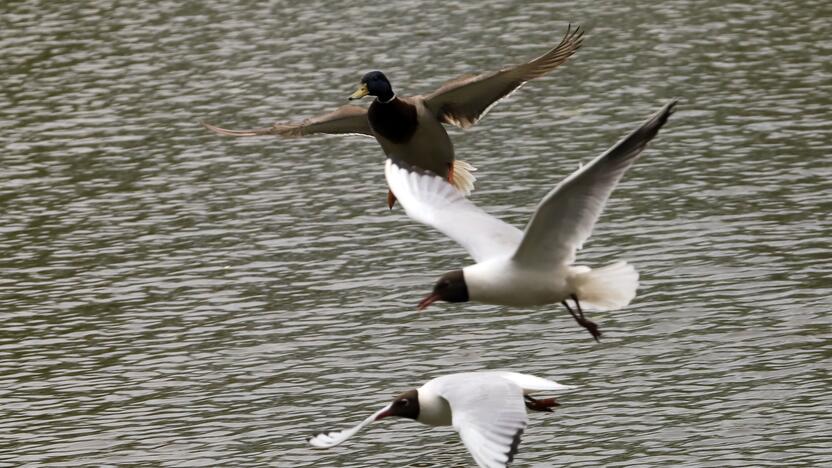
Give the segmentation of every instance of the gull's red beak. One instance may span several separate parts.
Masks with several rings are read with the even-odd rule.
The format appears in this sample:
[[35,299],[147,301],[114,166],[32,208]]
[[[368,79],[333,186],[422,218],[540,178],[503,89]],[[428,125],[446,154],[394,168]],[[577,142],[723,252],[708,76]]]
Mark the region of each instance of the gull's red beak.
[[377,421],[384,418],[389,417],[394,415],[392,405],[388,405],[388,407],[387,407],[378,413],[375,418],[375,421]]
[[439,295],[435,293],[431,293],[420,301],[417,307],[418,310],[423,310],[435,302],[441,299]]

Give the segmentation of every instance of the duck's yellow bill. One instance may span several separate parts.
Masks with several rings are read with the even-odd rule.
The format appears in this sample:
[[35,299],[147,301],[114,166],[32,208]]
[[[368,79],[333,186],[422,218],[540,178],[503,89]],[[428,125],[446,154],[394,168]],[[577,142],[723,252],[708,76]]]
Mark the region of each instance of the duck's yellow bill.
[[368,95],[369,92],[366,84],[362,84],[353,94],[349,96],[348,100],[353,100],[360,99],[367,95]]

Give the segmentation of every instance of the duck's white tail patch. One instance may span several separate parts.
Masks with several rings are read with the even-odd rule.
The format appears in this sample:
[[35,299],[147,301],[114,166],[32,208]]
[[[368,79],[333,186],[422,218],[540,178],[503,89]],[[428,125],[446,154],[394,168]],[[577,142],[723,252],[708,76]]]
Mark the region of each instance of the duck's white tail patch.
[[633,266],[624,261],[620,261],[597,269],[582,268],[574,277],[573,285],[581,305],[589,305],[598,310],[614,310],[622,308],[629,304],[635,296],[638,285],[639,274]]
[[465,161],[459,160],[453,160],[453,178],[451,182],[454,187],[466,197],[474,190],[474,185],[476,178],[472,173],[477,170],[475,167]]

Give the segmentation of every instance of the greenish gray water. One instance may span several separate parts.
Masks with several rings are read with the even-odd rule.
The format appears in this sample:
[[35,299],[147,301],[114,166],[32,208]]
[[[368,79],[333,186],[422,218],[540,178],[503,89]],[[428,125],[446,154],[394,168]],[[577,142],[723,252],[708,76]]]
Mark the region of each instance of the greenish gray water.
[[[382,423],[330,452],[308,449],[303,438],[319,430],[353,424],[396,393],[444,373],[506,367],[581,387],[560,397],[563,405],[554,415],[533,414],[515,466],[827,466],[832,464],[831,376],[832,236],[832,40],[828,37],[832,9],[827,1],[693,2],[430,2],[394,2],[372,8],[323,0],[299,4],[280,2],[209,3],[7,2],[0,11],[0,159],[0,466],[133,465],[182,466],[470,466],[472,462],[454,432],[399,421]],[[559,307],[527,309],[445,304],[419,314],[414,307],[438,274],[469,261],[460,247],[385,207],[381,151],[373,141],[355,137],[298,140],[218,138],[197,125],[201,119],[239,128],[312,115],[342,103],[365,71],[383,68],[403,94],[426,92],[458,74],[494,69],[534,56],[559,40],[569,20],[588,28],[584,47],[568,65],[518,91],[469,132],[452,131],[458,156],[479,167],[475,202],[521,226],[541,196],[580,162],[598,154],[671,97],[680,97],[679,111],[620,186],[578,260],[596,266],[624,258],[641,272],[640,294],[626,310],[591,314],[607,334],[597,345]]]

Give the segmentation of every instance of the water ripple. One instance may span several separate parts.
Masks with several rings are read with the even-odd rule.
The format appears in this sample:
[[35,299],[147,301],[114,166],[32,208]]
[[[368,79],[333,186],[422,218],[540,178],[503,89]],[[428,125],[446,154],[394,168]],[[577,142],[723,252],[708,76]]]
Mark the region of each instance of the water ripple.
[[[647,5],[560,3],[445,2],[427,7],[410,1],[347,8],[328,0],[294,5],[125,4],[16,2],[4,11],[0,41],[5,73],[0,78],[0,122],[4,169],[0,177],[0,269],[0,405],[3,409],[0,466],[122,465],[203,466],[470,466],[470,457],[452,430],[393,421],[379,424],[336,450],[312,451],[303,438],[318,430],[352,424],[399,392],[443,373],[490,368],[515,369],[578,385],[554,415],[533,414],[516,462],[520,466],[828,466],[828,365],[832,184],[829,73],[828,6],[822,2],[668,2]],[[480,168],[476,203],[520,227],[553,183],[610,145],[668,98],[680,97],[679,111],[619,187],[579,261],[592,266],[627,258],[641,273],[639,296],[626,310],[592,314],[606,332],[603,343],[593,343],[559,307],[525,309],[445,304],[417,314],[415,305],[439,274],[467,260],[462,249],[385,207],[381,152],[374,142],[356,137],[297,140],[216,138],[197,125],[200,119],[240,127],[309,116],[342,103],[363,72],[381,67],[404,94],[425,92],[457,74],[496,68],[532,56],[557,41],[569,20],[587,27],[586,44],[570,64],[524,87],[468,132],[451,131],[459,156]]]

